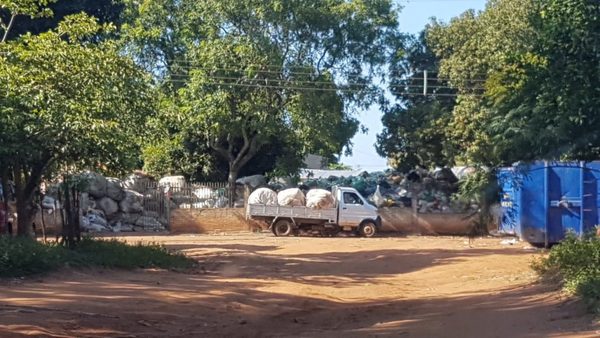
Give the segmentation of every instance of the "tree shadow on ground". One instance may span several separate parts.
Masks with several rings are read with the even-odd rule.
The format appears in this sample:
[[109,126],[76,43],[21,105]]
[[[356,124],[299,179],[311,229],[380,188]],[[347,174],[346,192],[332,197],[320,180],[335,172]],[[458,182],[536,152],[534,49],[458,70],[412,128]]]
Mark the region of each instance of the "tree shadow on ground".
[[457,263],[475,257],[500,254],[508,256],[515,255],[522,255],[523,251],[518,248],[453,250],[441,249],[407,249],[365,250],[353,252],[304,253],[296,254],[277,254],[279,246],[269,245],[223,244],[170,244],[167,248],[180,251],[201,261],[207,271],[213,273],[222,273],[234,278],[278,279],[296,282],[309,282],[315,285],[329,285],[343,281],[359,283],[367,283],[377,279],[413,272],[441,265]]
[[455,297],[346,302],[296,295],[262,291],[263,282],[226,282],[207,274],[180,274],[164,271],[129,272],[104,270],[94,271],[68,271],[45,278],[41,281],[25,283],[0,292],[0,336],[13,336],[26,335],[60,337],[312,337],[361,337],[390,336],[399,337],[546,337],[552,335],[568,335],[577,330],[592,329],[589,318],[580,304],[567,301],[556,301],[546,287],[537,285],[499,290],[486,294],[474,294]]
[[[490,256],[508,261],[524,252],[519,248],[405,249],[366,250],[357,243],[352,248],[331,248],[325,253],[283,252],[283,244],[255,244],[207,243],[190,244],[188,240],[166,245],[171,249],[181,250],[200,261],[198,270],[182,273],[151,269],[136,271],[94,269],[70,270],[25,280],[2,280],[6,287],[0,290],[0,336],[73,337],[378,337],[532,337],[569,336],[578,330],[592,330],[591,319],[579,302],[559,298],[544,285],[525,285],[491,289],[478,286],[445,293],[428,293],[427,287],[439,282],[436,278],[456,278],[450,287],[462,283],[461,274],[480,274],[477,270],[459,271],[471,262]],[[432,273],[427,269],[446,268],[444,275]],[[427,274],[433,280],[424,280],[420,274]],[[368,292],[376,285],[378,293]],[[406,280],[416,284],[406,287]]]

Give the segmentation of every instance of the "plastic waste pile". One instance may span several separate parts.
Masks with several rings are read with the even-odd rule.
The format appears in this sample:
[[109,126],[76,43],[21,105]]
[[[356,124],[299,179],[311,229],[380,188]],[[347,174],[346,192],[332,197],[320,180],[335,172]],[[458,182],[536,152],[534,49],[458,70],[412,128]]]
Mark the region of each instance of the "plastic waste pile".
[[[419,213],[460,213],[478,210],[479,206],[471,201],[462,201],[457,198],[459,180],[450,168],[442,168],[431,171],[420,169],[414,170],[408,173],[401,173],[391,170],[383,172],[363,172],[356,176],[345,177],[331,176],[323,178],[308,178],[302,184],[307,188],[312,189],[316,188],[330,190],[334,186],[344,186],[353,187],[363,195],[368,197],[368,200],[378,207],[391,207],[412,208],[413,198]],[[462,168],[460,173],[462,177],[466,169]]]

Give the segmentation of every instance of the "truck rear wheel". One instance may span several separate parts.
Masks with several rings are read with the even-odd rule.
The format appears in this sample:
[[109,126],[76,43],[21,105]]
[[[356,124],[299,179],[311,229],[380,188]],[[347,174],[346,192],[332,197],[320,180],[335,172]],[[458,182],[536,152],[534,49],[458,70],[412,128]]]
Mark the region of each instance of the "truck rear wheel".
[[273,227],[273,232],[277,237],[290,236],[293,232],[293,225],[291,221],[287,219],[281,219],[276,222],[275,223]]
[[361,236],[369,238],[374,236],[376,234],[377,230],[376,225],[372,222],[365,222],[359,226],[359,233]]

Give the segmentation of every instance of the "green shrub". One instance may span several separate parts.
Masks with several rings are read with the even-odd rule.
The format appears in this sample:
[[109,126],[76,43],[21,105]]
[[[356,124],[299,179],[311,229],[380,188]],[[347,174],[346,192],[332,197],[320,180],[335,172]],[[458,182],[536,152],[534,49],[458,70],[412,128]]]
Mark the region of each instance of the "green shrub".
[[179,253],[171,253],[163,246],[154,243],[148,244],[139,243],[134,245],[129,245],[121,241],[86,238],[81,241],[75,249],[69,250],[54,243],[44,244],[31,239],[0,236],[0,277],[15,277],[41,273],[51,271],[66,265],[77,267],[90,267],[97,266],[101,267],[129,269],[142,268],[185,269],[194,267],[194,261]]
[[164,246],[154,243],[147,244],[139,243],[131,245],[115,239],[107,240],[84,238],[73,251],[71,258],[71,264],[82,266],[99,266],[111,268],[121,268],[125,269],[144,268],[160,268],[185,269],[194,266],[194,261],[179,253],[170,253]]
[[600,239],[593,234],[587,235],[580,239],[572,234],[568,234],[565,240],[551,249],[549,255],[541,260],[533,264],[533,268],[541,275],[546,278],[559,279],[563,284],[565,289],[570,292],[581,296],[592,311],[600,313]]
[[25,238],[12,238],[5,236],[0,236],[0,277],[14,277],[40,273],[58,268],[64,260],[66,256],[66,249],[57,245],[45,245],[31,239]]

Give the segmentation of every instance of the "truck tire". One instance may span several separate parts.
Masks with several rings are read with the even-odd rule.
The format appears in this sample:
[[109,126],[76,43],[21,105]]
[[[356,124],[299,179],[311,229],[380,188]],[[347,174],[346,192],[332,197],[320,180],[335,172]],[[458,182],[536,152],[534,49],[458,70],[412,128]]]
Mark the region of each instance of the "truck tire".
[[369,238],[374,236],[376,234],[377,230],[376,224],[370,221],[369,221],[362,223],[359,228],[359,235]]
[[274,225],[273,226],[273,232],[277,237],[290,236],[293,232],[293,223],[288,219],[281,219],[277,221],[276,221]]

